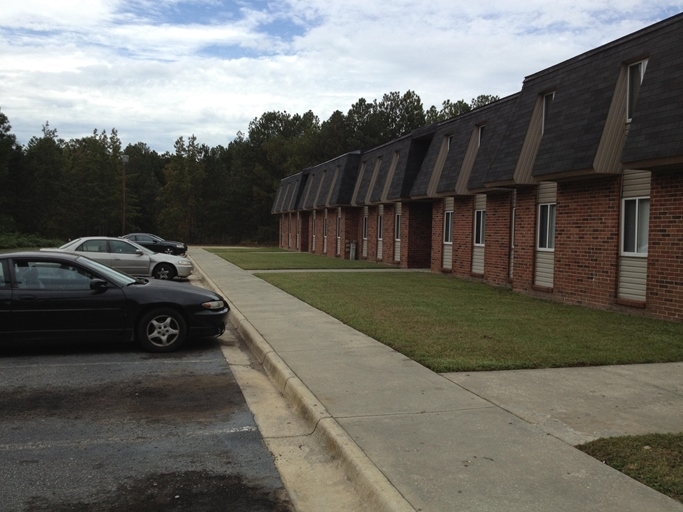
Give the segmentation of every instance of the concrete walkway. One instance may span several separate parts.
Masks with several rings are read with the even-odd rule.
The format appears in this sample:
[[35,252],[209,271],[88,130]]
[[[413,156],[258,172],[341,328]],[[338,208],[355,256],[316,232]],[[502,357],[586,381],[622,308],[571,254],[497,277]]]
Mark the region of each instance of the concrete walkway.
[[414,511],[638,511],[683,511],[682,505],[633,480],[573,448],[572,444],[608,434],[683,430],[683,374],[681,365],[642,365],[622,367],[508,372],[436,374],[406,357],[203,249],[192,247],[189,253],[199,271],[234,306],[230,317],[280,390],[297,406],[301,414],[334,451],[371,510]]

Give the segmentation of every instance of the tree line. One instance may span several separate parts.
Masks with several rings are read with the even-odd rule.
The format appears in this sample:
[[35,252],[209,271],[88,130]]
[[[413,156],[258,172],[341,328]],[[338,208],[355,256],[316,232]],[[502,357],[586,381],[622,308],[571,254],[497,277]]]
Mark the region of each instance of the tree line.
[[440,109],[433,106],[425,110],[419,96],[414,91],[386,93],[381,99],[370,102],[361,97],[346,113],[337,110],[323,122],[311,111],[301,114],[276,111],[267,112],[250,122],[246,133],[241,132],[226,146],[212,147],[199,143],[194,135],[176,139],[173,152],[158,153],[142,142],[123,147],[115,128],[109,132],[94,130],[90,136],[64,141],[47,121],[42,128],[42,136],[33,136],[25,147],[19,144],[11,131],[10,119],[0,111],[0,233],[30,233],[53,239],[66,240],[81,236],[98,235],[116,236],[135,231],[151,232],[190,243],[234,244],[239,243],[271,243],[277,240],[278,221],[270,212],[281,179],[304,169],[354,150],[363,149],[390,141],[421,127],[456,116],[497,100],[497,96],[481,95],[469,102],[445,100]]

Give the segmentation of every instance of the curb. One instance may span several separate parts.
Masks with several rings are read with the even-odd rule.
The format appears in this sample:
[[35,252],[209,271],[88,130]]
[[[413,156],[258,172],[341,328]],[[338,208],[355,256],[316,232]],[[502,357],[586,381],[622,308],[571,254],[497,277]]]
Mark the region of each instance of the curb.
[[263,366],[267,374],[278,390],[290,401],[312,430],[312,435],[318,437],[334,459],[339,461],[350,481],[372,510],[384,512],[412,512],[416,511],[375,465],[327,410],[273,349],[267,341],[201,268],[194,259],[190,258],[198,271],[213,290],[223,296],[231,308],[229,317],[230,321],[244,339],[252,353]]

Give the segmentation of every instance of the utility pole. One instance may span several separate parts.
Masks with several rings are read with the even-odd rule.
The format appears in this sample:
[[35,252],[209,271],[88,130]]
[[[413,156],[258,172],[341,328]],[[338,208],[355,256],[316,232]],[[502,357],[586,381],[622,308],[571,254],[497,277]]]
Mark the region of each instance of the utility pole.
[[125,154],[121,156],[122,162],[122,205],[121,236],[126,234],[125,228],[126,218],[126,165],[129,160],[129,156]]

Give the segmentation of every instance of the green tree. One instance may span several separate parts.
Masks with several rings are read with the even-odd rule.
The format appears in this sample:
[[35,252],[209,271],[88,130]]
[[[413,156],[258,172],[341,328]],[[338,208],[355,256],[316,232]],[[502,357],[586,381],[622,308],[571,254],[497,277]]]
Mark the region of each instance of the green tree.
[[425,125],[426,119],[423,105],[419,96],[413,91],[409,91],[402,95],[398,92],[391,92],[383,95],[380,101],[375,100],[371,103],[362,98],[352,105],[346,117],[349,149],[361,149],[385,143],[397,138]]
[[435,106],[430,107],[429,111],[427,112],[426,119],[427,124],[443,121],[457,116],[472,110],[472,106],[463,100],[458,100],[454,103],[447,99],[442,104],[441,109],[437,111]]
[[123,172],[121,156],[121,143],[114,128],[109,137],[104,130],[100,135],[95,129],[92,136],[70,140],[66,146],[66,181],[69,191],[69,200],[64,203],[68,206],[69,217],[66,223],[69,229],[69,236],[104,235],[121,234],[123,203]]
[[19,224],[21,231],[28,233],[38,233],[50,237],[65,237],[67,230],[65,224],[65,218],[68,213],[68,186],[64,174],[64,141],[57,138],[57,130],[50,127],[47,121],[42,128],[43,136],[31,138],[25,151],[25,163],[20,177],[15,181],[18,191],[16,207],[19,215]]
[[185,144],[184,137],[178,138],[175,143],[175,153],[170,159],[164,170],[166,182],[161,192],[161,206],[158,219],[161,236],[192,242],[197,241],[198,223],[203,205],[202,195],[204,176],[204,163],[202,159],[202,149],[197,143],[196,137],[192,135]]
[[423,105],[421,99],[414,91],[408,90],[403,96],[398,92],[392,92],[383,95],[382,100],[374,103],[375,108],[381,119],[383,128],[382,133],[382,137],[385,142],[405,135],[416,129],[425,125],[425,114]]
[[14,178],[19,174],[23,165],[23,159],[22,148],[17,144],[16,136],[11,133],[11,126],[9,120],[5,114],[0,111],[0,232],[10,232],[16,229],[15,215],[17,210],[15,206],[19,191],[14,182]]
[[317,162],[323,162],[341,155],[353,150],[357,149],[349,145],[348,134],[349,128],[346,116],[340,111],[336,110],[328,119],[321,124],[318,142],[313,149],[314,151],[314,160]]
[[495,95],[488,95],[482,94],[472,99],[470,105],[472,109],[478,108],[489,104],[499,100],[500,98]]
[[489,95],[479,95],[468,103],[461,99],[454,102],[448,99],[443,102],[440,111],[435,106],[431,106],[426,113],[425,118],[426,124],[431,124],[453,118],[460,115],[498,100],[499,96]]
[[205,175],[203,183],[203,204],[197,229],[197,238],[205,242],[219,244],[232,244],[237,242],[241,239],[240,227],[236,222],[244,205],[239,203],[239,195],[236,191],[235,183],[232,174],[232,165],[233,153],[228,149],[220,145],[213,148],[204,147],[202,151],[202,158]]
[[364,98],[360,98],[357,102],[352,105],[347,114],[347,131],[349,138],[349,144],[351,148],[360,149],[377,145],[384,142],[383,123],[383,119],[378,113],[376,107],[376,103],[370,103]]
[[140,142],[134,145],[128,145],[123,153],[130,158],[125,165],[126,177],[126,198],[127,202],[126,213],[126,232],[140,231],[154,233],[158,231],[157,224],[157,219],[162,202],[160,198],[162,186],[159,179],[163,174],[168,158],[161,156],[144,143]]

